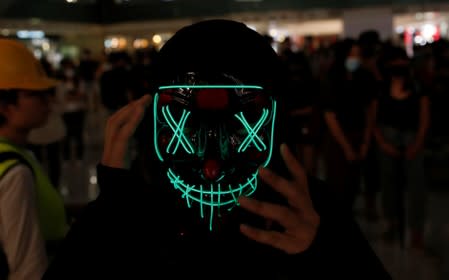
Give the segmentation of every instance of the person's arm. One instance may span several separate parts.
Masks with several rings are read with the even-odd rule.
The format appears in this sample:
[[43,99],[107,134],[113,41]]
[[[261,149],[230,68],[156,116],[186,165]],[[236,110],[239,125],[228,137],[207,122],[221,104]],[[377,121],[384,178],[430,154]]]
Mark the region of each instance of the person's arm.
[[407,146],[406,157],[409,159],[413,159],[419,151],[423,149],[424,144],[425,140],[430,124],[430,101],[428,96],[422,96],[420,99],[419,122],[418,128],[417,132],[416,137],[413,143],[412,142],[408,148]]
[[374,131],[376,116],[377,108],[376,110],[377,104],[377,102],[373,100],[369,105],[366,112],[366,122],[363,136],[363,140],[360,153],[362,158],[365,158],[368,152],[370,145],[371,145],[371,141]]
[[335,113],[330,111],[326,111],[324,114],[324,118],[327,125],[332,136],[340,146],[343,150],[345,154],[347,160],[352,161],[357,159],[357,156],[353,148],[344,134],[340,124],[337,119]]
[[33,279],[40,280],[47,266],[47,257],[45,249],[45,244],[39,226],[36,204],[34,177],[28,167],[21,165],[17,165],[8,171],[0,181],[0,232],[2,246],[8,262],[9,270],[9,280]]
[[373,130],[374,139],[376,140],[377,144],[381,151],[388,155],[392,157],[396,157],[400,156],[400,151],[394,146],[386,141],[382,132],[377,122],[377,115],[379,104],[378,106],[378,101],[375,101],[374,109],[372,109],[376,112],[374,113],[376,120],[374,123]]
[[420,144],[418,145],[423,145],[430,125],[430,101],[428,96],[422,96],[420,100],[420,111],[419,124],[418,131],[416,139],[416,142]]
[[303,108],[298,109],[294,109],[289,112],[290,116],[298,116],[309,115],[313,113],[313,108],[312,106],[308,106]]

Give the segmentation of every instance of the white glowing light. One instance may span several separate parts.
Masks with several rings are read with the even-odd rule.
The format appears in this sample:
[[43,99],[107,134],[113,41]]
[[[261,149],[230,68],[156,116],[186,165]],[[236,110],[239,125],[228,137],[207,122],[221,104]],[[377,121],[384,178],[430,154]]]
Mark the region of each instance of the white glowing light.
[[38,38],[43,38],[45,37],[45,33],[43,31],[37,30],[19,30],[17,33],[17,37],[22,38],[20,39]]
[[162,41],[162,37],[159,35],[157,34],[153,36],[152,41],[156,44],[160,44]]
[[97,184],[97,177],[95,176],[91,176],[89,180],[90,184],[95,185]]

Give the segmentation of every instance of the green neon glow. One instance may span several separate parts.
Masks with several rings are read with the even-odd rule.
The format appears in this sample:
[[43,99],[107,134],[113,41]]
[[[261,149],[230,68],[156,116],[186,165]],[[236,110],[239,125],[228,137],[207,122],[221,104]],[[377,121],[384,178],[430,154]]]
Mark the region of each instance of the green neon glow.
[[175,140],[176,139],[178,140],[176,145],[171,154],[175,154],[178,149],[180,143],[182,145],[186,152],[190,154],[194,153],[194,149],[185,135],[183,131],[184,131],[185,124],[190,114],[191,113],[184,110],[183,111],[179,124],[175,121],[167,105],[162,108],[162,113],[168,124],[174,133],[174,136],[167,147],[166,152],[170,154],[170,148]]
[[263,167],[267,167],[270,161],[271,161],[273,148],[274,137],[275,123],[276,111],[277,109],[276,102],[273,98],[272,105],[273,110],[272,113],[271,125],[272,125],[271,133],[270,148],[268,157],[266,161],[263,165]]
[[[248,134],[244,141],[243,141],[238,149],[238,152],[244,152],[249,146],[252,141],[256,147],[259,151],[263,151],[267,148],[266,146],[257,134],[267,118],[269,114],[269,110],[265,109],[263,109],[262,117],[259,120],[254,127],[254,128],[251,127],[241,111],[240,115],[236,113],[235,117],[242,123],[246,130],[247,130]],[[258,140],[263,147],[261,148],[258,144],[256,140]]]
[[[212,230],[213,219],[214,209],[214,205],[211,204],[210,207],[209,224],[209,228],[211,232]],[[210,185],[211,191],[211,195],[210,197],[211,201],[214,201],[213,193],[214,194],[213,184]],[[220,197],[220,194],[219,194],[216,196]],[[219,204],[218,204],[216,205],[221,205]]]
[[[221,184],[210,184],[210,190],[205,191],[202,185],[190,185],[185,183],[169,168],[167,175],[171,183],[175,189],[181,191],[182,195],[182,198],[186,199],[188,206],[193,202],[199,203],[201,218],[204,218],[204,206],[210,207],[210,230],[212,230],[213,216],[216,207],[218,209],[225,206],[232,208],[238,204],[237,198],[242,195],[249,196],[253,194],[257,187],[257,181],[258,171],[248,178],[246,182],[242,184],[238,184],[238,188],[233,188],[232,185],[228,185],[229,190],[222,190]],[[226,198],[230,195],[233,198]],[[206,196],[208,196],[206,200]]]
[[[207,137],[202,138],[204,128],[202,125],[199,130],[198,136],[199,134],[198,141],[198,151],[197,155],[201,157],[205,154],[205,150],[207,143]],[[204,139],[204,144],[203,142]]]
[[162,156],[159,150],[158,144],[157,137],[158,134],[156,133],[157,127],[157,105],[159,97],[159,95],[157,92],[154,97],[153,108],[154,118],[154,129],[155,133],[153,133],[154,135],[154,145],[157,157],[158,157],[161,162],[163,162],[164,161]]
[[[204,218],[204,214],[203,205],[204,204],[200,203],[200,210],[201,218]],[[200,201],[203,201],[203,187],[204,186],[200,185]]]
[[221,175],[216,181],[218,182],[222,180],[223,179],[225,175]]
[[251,85],[170,85],[168,86],[163,86],[159,87],[159,90],[174,89],[184,88],[199,89],[209,89],[207,88],[216,89],[222,88],[229,89],[254,89],[263,90],[263,87],[259,86]]
[[[182,197],[186,200],[187,206],[190,207],[195,203],[199,203],[201,219],[205,216],[205,205],[209,210],[209,227],[212,231],[213,217],[215,213],[219,214],[221,208],[225,208],[230,212],[238,203],[238,197],[243,195],[248,196],[252,195],[256,191],[258,171],[257,171],[247,178],[245,182],[237,186],[229,184],[227,186],[217,183],[224,178],[223,174],[214,184],[206,185],[191,185],[187,184],[169,168],[167,175],[174,188],[182,193]],[[234,116],[241,122],[248,133],[248,135],[237,150],[244,151],[253,143],[256,148],[266,150],[267,146],[257,134],[262,126],[271,116],[271,141],[269,145],[269,154],[262,166],[266,167],[270,163],[273,151],[273,147],[276,111],[276,101],[272,99],[272,112],[265,108],[261,117],[254,127],[250,125],[241,113]],[[184,134],[184,127],[190,113],[184,110],[178,124],[174,119],[168,107],[162,110],[166,121],[176,136],[172,138],[169,147],[173,149],[172,153],[175,154],[180,144],[183,146],[187,153],[195,153],[194,148],[188,139]],[[182,88],[217,88],[240,89],[251,89],[264,90],[259,86],[240,86],[218,85],[174,85],[160,87],[159,90]],[[156,153],[160,161],[164,161],[158,146],[157,135],[157,125],[160,124],[157,114],[159,94],[157,93],[154,98],[154,142]],[[206,139],[199,139],[199,154],[202,147],[203,153],[207,143],[202,144]],[[227,147],[224,143],[221,147]],[[226,150],[221,152],[226,154]],[[177,141],[176,145],[173,141]]]
[[225,155],[229,154],[228,153],[228,146],[225,139],[227,139],[230,137],[228,136],[227,136],[223,127],[221,125],[219,128],[219,134],[220,150],[222,158],[223,159],[227,157]]

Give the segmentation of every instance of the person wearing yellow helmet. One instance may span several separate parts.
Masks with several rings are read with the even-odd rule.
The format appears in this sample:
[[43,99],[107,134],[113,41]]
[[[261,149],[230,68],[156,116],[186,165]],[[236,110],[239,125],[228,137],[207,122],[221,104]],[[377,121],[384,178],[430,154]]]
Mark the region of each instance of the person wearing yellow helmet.
[[42,66],[29,50],[24,45],[17,41],[8,39],[0,39],[0,190],[0,279],[40,279],[47,266],[48,258],[46,244],[63,238],[67,229],[66,217],[63,200],[52,186],[47,176],[34,157],[26,148],[28,135],[31,130],[45,124],[50,112],[50,104],[49,93],[56,85],[58,81],[48,78]]

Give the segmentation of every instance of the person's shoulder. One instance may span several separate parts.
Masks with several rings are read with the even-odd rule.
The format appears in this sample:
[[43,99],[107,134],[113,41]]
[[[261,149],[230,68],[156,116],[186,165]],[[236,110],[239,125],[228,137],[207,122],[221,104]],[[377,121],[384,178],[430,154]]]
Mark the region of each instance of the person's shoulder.
[[30,168],[26,165],[21,163],[17,163],[17,164],[13,166],[7,170],[1,175],[0,180],[0,192],[3,192],[14,189],[14,190],[19,192],[26,191],[31,191],[33,190],[29,187],[34,185],[33,174]]
[[33,174],[31,169],[30,168],[30,167],[23,163],[18,162],[12,166],[2,174],[1,173],[0,180],[0,184],[6,180],[17,177],[18,178],[26,179],[30,178],[32,179],[33,178]]

